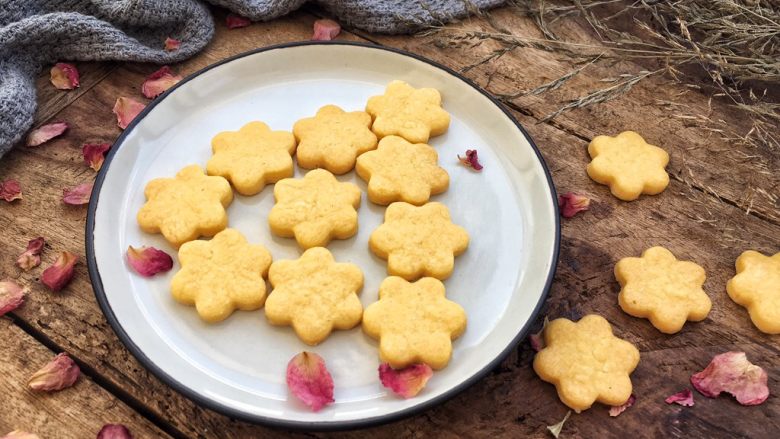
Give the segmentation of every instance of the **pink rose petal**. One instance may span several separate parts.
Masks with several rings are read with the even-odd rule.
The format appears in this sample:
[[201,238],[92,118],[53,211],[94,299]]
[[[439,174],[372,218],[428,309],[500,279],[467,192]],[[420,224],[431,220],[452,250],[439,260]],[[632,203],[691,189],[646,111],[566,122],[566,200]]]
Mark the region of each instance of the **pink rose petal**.
[[313,25],[313,34],[311,39],[317,41],[329,41],[334,39],[340,33],[341,27],[336,21],[328,19],[317,19]]
[[132,435],[127,427],[121,424],[105,424],[97,434],[97,439],[133,439]]
[[229,29],[233,29],[246,27],[250,25],[251,21],[247,18],[231,13],[229,13],[226,18],[226,24]]
[[466,153],[464,157],[458,156],[459,161],[464,165],[477,171],[481,171],[484,167],[479,162],[477,150],[466,150]]
[[100,170],[104,161],[106,153],[112,145],[108,143],[102,143],[100,144],[84,144],[82,148],[83,157],[86,164],[96,171]]
[[41,439],[38,435],[31,433],[18,430],[15,430],[8,433],[1,438],[0,439]]
[[304,351],[298,354],[291,359],[287,367],[286,381],[290,392],[307,405],[315,412],[321,410],[324,406],[334,402],[333,395],[334,386],[332,378],[326,367],[324,360],[318,354]]
[[26,146],[31,147],[40,145],[48,141],[61,135],[66,132],[69,126],[66,122],[54,122],[54,123],[43,125],[31,131],[26,140]]
[[529,342],[532,348],[535,352],[539,352],[541,350],[545,348],[544,333],[545,329],[549,322],[548,316],[545,316],[542,327],[539,332],[529,335]]
[[669,404],[675,403],[680,405],[689,407],[694,405],[693,394],[691,390],[687,388],[683,390],[666,398],[665,401],[668,405]]
[[577,194],[573,192],[569,192],[558,196],[558,203],[561,214],[564,218],[570,218],[582,211],[588,210],[590,202],[589,198],[583,195]]
[[410,398],[416,396],[425,386],[427,382],[433,375],[433,370],[426,364],[415,364],[400,370],[396,370],[386,363],[382,363],[379,368],[379,374],[380,380],[383,386],[390,389],[396,394],[405,398]]
[[23,288],[14,282],[9,280],[7,281],[0,281],[0,317],[20,307],[24,302],[25,295],[29,292],[29,288]]
[[636,399],[632,393],[627,401],[623,404],[619,406],[612,406],[609,411],[609,416],[614,417],[619,415],[634,404]]
[[48,268],[42,273],[41,280],[42,283],[55,292],[62,290],[71,280],[74,274],[74,266],[78,261],[78,257],[70,252],[63,251],[53,265]]
[[164,49],[167,51],[175,51],[179,49],[181,44],[181,41],[168,37],[167,37],[164,44]]
[[175,75],[168,66],[164,66],[150,75],[143,83],[141,89],[143,95],[148,98],[152,99],[158,96],[177,83],[183,78],[179,75]]
[[67,353],[60,353],[49,363],[35,373],[28,382],[29,387],[34,390],[51,392],[61,390],[72,386],[78,379],[80,375],[80,370],[77,364],[69,357]]
[[11,202],[18,199],[22,199],[21,185],[18,181],[13,179],[10,179],[5,181],[0,182],[0,198],[5,200],[7,202]]
[[691,382],[696,390],[706,397],[715,398],[722,392],[726,392],[734,396],[741,405],[757,405],[762,403],[769,397],[769,390],[767,385],[768,377],[766,372],[760,367],[749,362],[744,352],[728,352],[715,356],[708,366],[701,372],[692,375]]
[[145,107],[145,105],[131,98],[123,97],[119,97],[116,102],[113,111],[117,118],[117,123],[120,128],[125,129],[131,122]]
[[39,265],[41,261],[40,254],[42,253],[45,243],[43,236],[29,241],[26,250],[17,258],[16,265],[25,271],[27,271]]
[[75,187],[71,189],[63,189],[63,203],[71,205],[83,205],[89,203],[93,187],[93,183],[85,183]]
[[143,246],[137,249],[129,245],[127,252],[127,259],[130,266],[139,274],[146,277],[151,277],[158,273],[169,271],[173,265],[173,259],[165,252],[156,248]]
[[57,63],[52,68],[50,72],[50,81],[57,89],[66,90],[70,90],[79,87],[79,73],[74,65],[66,63]]

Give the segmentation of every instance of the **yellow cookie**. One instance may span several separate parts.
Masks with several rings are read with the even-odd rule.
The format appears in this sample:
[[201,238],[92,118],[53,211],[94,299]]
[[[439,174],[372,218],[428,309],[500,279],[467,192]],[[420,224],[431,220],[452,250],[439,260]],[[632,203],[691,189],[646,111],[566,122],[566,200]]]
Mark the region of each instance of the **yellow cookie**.
[[370,130],[371,122],[371,116],[364,111],[344,112],[340,107],[333,105],[327,105],[319,109],[315,117],[302,119],[295,123],[293,132],[298,143],[296,154],[299,166],[306,169],[323,168],[335,174],[345,174],[354,168],[357,156],[377,147],[377,136]]
[[373,132],[380,138],[392,135],[400,136],[413,143],[425,143],[432,137],[443,134],[448,128],[450,121],[450,115],[441,108],[441,95],[436,89],[430,88],[415,89],[405,82],[396,80],[388,85],[384,94],[370,98],[366,106],[366,110],[374,119],[372,127]]
[[630,257],[621,259],[616,265],[614,270],[616,278],[622,288],[618,297],[619,303],[624,312],[635,317],[648,318],[654,327],[665,334],[672,334],[680,331],[687,320],[700,321],[706,318],[712,306],[711,301],[702,288],[705,278],[705,271],[701,266],[689,261],[680,261],[668,250],[662,247],[653,247],[644,251],[640,258]]
[[535,371],[540,378],[555,385],[561,401],[578,413],[589,408],[597,401],[610,406],[618,406],[624,404],[629,398],[632,392],[632,385],[629,375],[637,367],[640,357],[639,352],[634,345],[613,335],[609,321],[598,315],[587,315],[576,323],[564,318],[559,318],[550,322],[544,329],[544,337],[545,347],[536,354],[533,365]]
[[449,185],[449,174],[438,165],[438,154],[433,148],[424,143],[412,144],[397,136],[384,137],[380,142],[377,150],[364,153],[357,160],[356,171],[359,176],[368,183],[368,199],[377,204],[386,205],[396,201],[404,201],[412,204],[419,205],[426,203],[431,196],[446,191]]
[[265,123],[256,121],[245,124],[239,131],[227,131],[217,134],[212,140],[213,157],[207,162],[207,171],[209,175],[217,175],[222,176],[229,180],[238,193],[244,195],[253,195],[259,193],[265,185],[293,175],[293,166],[292,155],[295,151],[296,144],[293,134],[285,131],[271,131]]
[[598,136],[591,141],[588,150],[592,160],[587,167],[587,173],[594,181],[609,186],[613,195],[622,200],[629,201],[637,199],[642,193],[654,195],[663,191],[669,185],[669,174],[664,170],[669,161],[669,156],[667,152],[656,146],[648,144],[640,135],[632,131],[621,132],[617,137],[603,136]]
[[161,233],[176,249],[183,243],[196,239],[200,236],[212,236],[225,228],[228,220],[225,209],[231,202],[234,196],[229,184],[223,177],[207,176],[198,165],[191,165],[180,170],[174,178],[160,178],[150,181],[145,188],[146,203],[142,206],[137,215],[137,221],[141,229],[148,233]]
[[469,244],[469,237],[465,229],[452,223],[447,207],[441,203],[431,202],[419,207],[406,203],[398,202],[390,205],[386,210],[384,223],[371,234],[368,247],[379,257],[388,261],[388,274],[395,276],[400,276],[408,280],[413,280],[423,276],[429,276],[444,280],[450,276],[454,267],[454,257],[464,252]]
[[174,299],[185,305],[194,305],[200,317],[207,322],[218,322],[228,317],[236,309],[247,311],[259,309],[265,301],[266,291],[265,278],[272,260],[271,254],[261,245],[250,245],[241,233],[234,229],[225,229],[209,241],[198,240],[185,243],[179,250],[178,257],[182,267],[172,278],[171,289]]
[[278,182],[273,189],[276,203],[270,212],[268,220],[273,234],[284,237],[295,237],[301,248],[324,247],[333,239],[346,239],[356,234],[358,229],[358,217],[356,209],[360,205],[361,191],[354,183],[340,182],[329,172],[323,169],[316,169],[308,172],[303,179],[285,179]]
[[757,328],[763,332],[770,334],[780,334],[780,251],[772,256],[766,256],[758,252],[750,250],[742,253],[736,261],[736,275],[727,282],[727,291],[732,300],[738,304],[747,308],[752,321]]
[[452,341],[461,335],[465,330],[467,321],[465,312],[461,306],[445,298],[445,287],[439,280],[432,278],[423,278],[411,284],[400,277],[388,277],[381,284],[379,290],[379,300],[366,308],[363,319],[363,330],[371,337],[379,340],[381,361],[389,363],[391,367],[398,369],[417,363],[424,363],[435,369],[442,369],[448,364],[452,353]]
[[336,263],[328,249],[316,247],[305,251],[299,259],[278,261],[270,267],[269,280],[274,288],[269,296],[265,306],[265,313],[269,322],[274,325],[291,325],[300,339],[310,345],[315,345],[326,339],[333,329],[350,329],[360,322],[363,311],[362,305],[357,295],[363,284],[363,275],[358,266],[350,263]]

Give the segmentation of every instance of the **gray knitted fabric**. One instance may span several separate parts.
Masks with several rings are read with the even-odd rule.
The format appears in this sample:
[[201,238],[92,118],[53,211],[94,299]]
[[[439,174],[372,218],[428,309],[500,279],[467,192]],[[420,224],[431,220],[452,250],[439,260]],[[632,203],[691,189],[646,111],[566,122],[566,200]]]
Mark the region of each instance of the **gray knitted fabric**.
[[[171,63],[191,57],[209,42],[214,32],[214,23],[207,5],[197,0],[0,0],[0,157],[16,143],[31,126],[36,106],[35,79],[44,65],[60,61],[113,60]],[[489,8],[501,4],[505,0],[311,0],[331,12],[341,23],[374,32],[399,33],[412,31],[430,23],[443,22],[465,16],[475,8]],[[238,14],[256,21],[265,21],[284,15],[302,6],[308,0],[207,0],[212,4],[225,7]],[[170,52],[163,50],[163,43],[167,36],[182,41],[180,49]]]

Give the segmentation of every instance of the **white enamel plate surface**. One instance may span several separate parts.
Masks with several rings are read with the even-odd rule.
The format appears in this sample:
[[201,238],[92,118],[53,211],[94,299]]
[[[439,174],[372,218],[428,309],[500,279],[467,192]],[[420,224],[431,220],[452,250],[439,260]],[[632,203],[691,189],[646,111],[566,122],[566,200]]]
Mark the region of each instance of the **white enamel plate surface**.
[[[162,380],[200,404],[241,419],[293,428],[334,429],[371,425],[409,415],[452,396],[485,374],[524,336],[549,288],[558,253],[559,222],[554,190],[549,175],[530,138],[492,99],[448,69],[406,53],[363,45],[306,43],[273,47],[241,55],[193,75],[149,105],[116,142],[99,176],[90,203],[86,237],[90,274],[99,303],[115,331],[135,356]],[[420,396],[401,400],[380,385],[377,370],[379,364],[377,344],[359,329],[335,332],[317,347],[302,344],[289,327],[272,327],[266,322],[263,311],[237,312],[220,324],[205,324],[192,308],[175,303],[169,292],[169,282],[178,268],[148,280],[131,272],[124,259],[127,246],[151,245],[176,254],[161,236],[141,233],[134,217],[144,201],[143,188],[152,178],[172,176],[187,164],[205,165],[210,155],[210,139],[219,131],[236,130],[251,120],[265,121],[274,130],[290,130],[297,119],[312,116],[322,105],[335,104],[348,111],[362,110],[369,96],[381,94],[386,84],[396,78],[418,87],[434,87],[442,93],[444,107],[453,117],[448,132],[428,142],[439,151],[439,162],[451,176],[450,190],[431,199],[448,205],[454,222],[466,228],[472,238],[468,250],[457,258],[453,276],[445,281],[448,298],[465,307],[469,323],[463,336],[454,342],[454,354],[448,367],[434,375]],[[364,272],[365,284],[360,297],[365,307],[377,300],[378,286],[386,275],[385,262],[372,255],[367,244],[370,233],[381,223],[385,209],[366,200],[365,183],[352,172],[339,179],[354,182],[363,190],[358,236],[328,245],[338,261],[355,262]],[[323,356],[335,382],[335,403],[315,414],[289,394],[284,380],[288,359],[303,350],[312,350]],[[266,245],[275,260],[296,258],[301,254],[294,240],[271,236],[266,218],[273,203],[273,186],[268,186],[255,197],[236,196],[228,210],[229,226],[240,230],[251,242]],[[459,165],[456,155],[475,148],[485,168],[480,174]]]

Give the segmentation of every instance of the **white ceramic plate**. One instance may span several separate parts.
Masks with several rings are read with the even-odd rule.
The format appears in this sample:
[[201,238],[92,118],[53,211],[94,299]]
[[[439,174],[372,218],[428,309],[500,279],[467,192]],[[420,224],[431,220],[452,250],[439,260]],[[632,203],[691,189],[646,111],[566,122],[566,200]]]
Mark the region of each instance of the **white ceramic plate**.
[[[486,93],[447,68],[408,53],[360,44],[328,43],[302,43],[265,48],[231,58],[192,75],[151,103],[118,138],[97,178],[89,208],[86,236],[89,270],[96,296],[110,324],[130,351],[161,380],[202,405],[240,419],[286,427],[322,430],[367,426],[407,416],[449,398],[488,372],[521,340],[546,296],[556,265],[559,239],[559,220],[554,187],[540,155],[525,131]],[[183,166],[194,163],[204,166],[210,156],[210,139],[219,131],[236,130],[251,120],[262,120],[277,130],[290,130],[297,119],[311,116],[323,105],[336,104],[348,111],[363,109],[368,97],[382,93],[386,83],[398,78],[418,87],[434,87],[442,93],[444,107],[453,117],[448,133],[430,140],[452,180],[448,192],[432,198],[449,206],[454,223],[464,226],[472,238],[468,250],[456,259],[454,274],[445,282],[448,298],[465,307],[469,323],[463,336],[454,342],[454,354],[448,367],[436,373],[419,396],[406,400],[394,396],[378,382],[378,345],[358,328],[333,333],[326,341],[312,348],[299,341],[290,327],[270,327],[262,312],[237,312],[220,324],[205,324],[192,308],[175,303],[169,292],[169,283],[179,264],[168,273],[149,279],[134,274],[124,262],[127,246],[151,245],[176,254],[161,236],[141,233],[134,217],[144,202],[143,188],[152,178],[173,176]],[[328,245],[338,261],[356,262],[366,274],[361,299],[365,306],[377,300],[378,285],[386,277],[386,263],[369,253],[368,236],[382,221],[385,209],[366,200],[365,183],[352,172],[339,179],[357,183],[364,193],[359,215],[358,236]],[[314,414],[287,392],[285,372],[288,359],[303,350],[312,350],[323,356],[335,381],[335,403]],[[228,211],[230,227],[239,229],[251,242],[266,245],[275,260],[296,258],[301,254],[294,240],[271,236],[266,217],[274,201],[270,185],[254,197],[236,196]],[[459,165],[456,155],[475,148],[485,168],[480,174]]]

